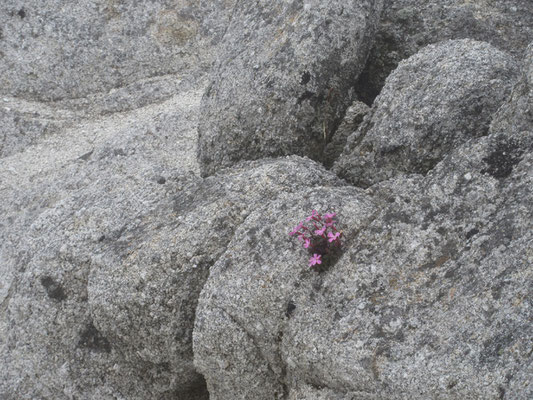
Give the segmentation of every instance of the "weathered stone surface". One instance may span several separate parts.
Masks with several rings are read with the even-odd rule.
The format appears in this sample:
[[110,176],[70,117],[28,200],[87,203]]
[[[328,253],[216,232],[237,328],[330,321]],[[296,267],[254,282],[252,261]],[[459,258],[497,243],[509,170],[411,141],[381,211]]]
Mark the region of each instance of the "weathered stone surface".
[[13,110],[14,102],[4,97],[0,102],[0,125],[2,128],[0,132],[0,158],[17,152],[23,149],[32,143],[41,136],[55,133],[69,124],[65,119],[61,119],[60,115],[46,107],[27,107],[21,106],[20,101]]
[[[466,46],[461,56],[431,58],[436,65],[477,71],[456,79],[463,87],[441,85],[455,95],[471,93],[473,101],[461,103],[446,91],[438,102],[428,89],[436,70],[444,77],[456,76],[445,68],[416,66],[430,77],[406,95],[400,84],[387,95],[396,106],[390,124],[422,114],[425,125],[442,115],[455,118],[454,131],[446,124],[428,154],[440,154],[423,173],[410,166],[391,179],[390,166],[368,166],[383,176],[368,189],[352,187],[312,160],[295,156],[242,162],[219,158],[233,167],[204,179],[197,158],[197,120],[212,118],[199,108],[210,61],[219,59],[214,77],[232,77],[220,86],[218,107],[235,106],[221,89],[242,99],[267,99],[278,108],[274,124],[240,102],[250,118],[234,123],[245,132],[279,132],[271,143],[267,134],[260,150],[274,148],[276,139],[294,153],[288,142],[319,148],[319,159],[329,166],[366,110],[360,102],[344,116],[344,108],[353,103],[351,86],[361,71],[381,1],[352,4],[308,2],[290,22],[290,3],[257,6],[233,0],[125,2],[102,0],[71,5],[59,0],[31,1],[6,0],[0,6],[0,228],[0,396],[1,400],[40,399],[256,399],[489,399],[528,400],[532,397],[533,179],[533,47],[528,50],[521,77],[505,104],[494,114],[514,80],[512,61],[481,42]],[[511,2],[465,2],[460,10],[476,10],[482,39],[516,56],[530,32],[530,2],[515,0]],[[343,252],[319,272],[307,268],[308,253],[286,233],[313,208],[337,211],[344,234]],[[442,26],[407,35],[438,41],[459,26],[447,13],[455,3],[447,0],[440,6],[421,6],[406,16],[429,21],[429,12],[442,11]],[[480,103],[485,106],[475,119],[454,111],[458,103],[463,111]],[[426,89],[431,110],[424,109],[419,95]],[[415,98],[409,111],[394,99]],[[323,138],[326,126],[326,141],[308,145],[306,137]],[[498,26],[504,20],[515,12],[515,25]],[[498,35],[502,42],[484,36],[484,31]],[[214,139],[222,149],[226,135]],[[471,61],[472,46],[480,49]],[[398,166],[413,161],[399,158]],[[398,137],[410,132],[404,125]],[[464,32],[479,31],[471,24]]]
[[203,118],[199,126],[199,158],[203,176],[213,174],[220,166],[229,166],[240,160],[292,154],[305,155],[315,159],[321,159],[324,149],[351,102],[352,86],[364,65],[382,5],[382,0],[367,0],[356,2],[311,0],[305,3],[294,1],[275,3],[240,2],[236,6],[231,22],[221,45],[220,58],[216,65],[202,104]]
[[[200,297],[194,334],[195,365],[205,376],[212,399],[243,398],[266,399],[280,398],[371,399],[437,398],[448,399],[529,399],[532,390],[526,377],[531,368],[533,339],[533,274],[533,122],[529,106],[533,97],[531,67],[532,46],[524,68],[524,74],[507,103],[499,111],[488,135],[460,142],[425,176],[412,174],[385,180],[364,191],[356,188],[311,189],[283,197],[249,215],[212,269]],[[319,273],[307,268],[305,252],[286,233],[313,208],[338,211],[340,227],[346,234],[343,255],[328,269]]]
[[326,147],[324,154],[324,165],[329,169],[342,153],[349,137],[352,133],[356,131],[365,116],[371,109],[364,103],[356,100],[347,110],[343,120],[335,132],[333,137]]
[[491,126],[491,132],[495,134],[499,133],[519,138],[525,132],[531,132],[533,128],[533,41],[528,48],[522,64],[522,77],[514,87],[511,98],[506,102],[494,117]]
[[367,64],[356,87],[358,93],[369,105],[379,93],[384,85],[387,77],[397,66],[400,61],[413,55],[427,45],[450,39],[460,39],[469,38],[489,43],[501,50],[509,53],[520,61],[524,51],[533,39],[533,3],[528,0],[509,0],[505,1],[479,0],[475,1],[453,0],[385,0],[381,20],[375,38],[375,44],[369,55]]
[[486,135],[493,115],[505,100],[517,78],[518,66],[504,53],[485,43],[466,39],[431,45],[401,63],[389,77],[386,84],[360,128],[348,139],[348,144],[333,169],[340,175],[356,185],[364,187],[399,174],[419,173],[424,175],[455,147],[471,138]]
[[[25,231],[6,231],[16,249],[7,249],[1,253],[6,259],[2,298],[3,319],[0,323],[2,371],[0,378],[0,397],[10,399],[25,397],[109,399],[120,396],[130,399],[206,399],[205,384],[192,365],[192,333],[197,299],[210,267],[225,248],[235,229],[252,210],[284,193],[316,185],[336,186],[341,181],[309,160],[296,158],[258,161],[205,180],[192,174],[159,165],[148,157],[146,147],[137,158],[125,146],[119,150],[101,146],[84,160],[66,164],[64,170],[44,179],[40,174],[35,191],[50,186],[40,198],[28,201],[24,208],[43,207],[27,221],[12,208],[3,220]],[[17,194],[6,190],[18,201]]]
[[6,0],[0,6],[0,124],[0,157],[20,151],[39,140],[41,136],[62,135],[66,129],[88,118],[92,120],[101,115],[132,110],[167,101],[178,93],[201,87],[200,81],[216,55],[215,47],[224,33],[234,5],[235,0],[197,1],[184,0],[174,1],[163,0],[128,3],[112,0],[102,0],[72,4],[61,0],[32,1]]
[[[28,100],[44,101],[80,98],[133,84],[144,79],[178,74],[188,69],[206,57],[205,50],[224,33],[234,1],[222,0],[215,1],[163,0],[148,2],[125,2],[114,0],[85,1],[74,4],[60,0],[6,0],[0,6],[0,94],[8,94]],[[161,95],[153,92],[154,98]]]
[[365,393],[348,394],[330,389],[326,387],[315,386],[315,385],[302,382],[297,382],[295,387],[292,387],[288,396],[288,400],[350,400],[354,399],[361,400],[374,400],[375,396],[369,395]]
[[[505,393],[516,372],[531,361],[532,329],[528,321],[532,315],[531,303],[522,299],[531,295],[531,260],[532,226],[531,158],[523,160],[509,178],[516,181],[503,191],[497,179],[484,171],[488,167],[483,160],[499,148],[500,142],[483,144],[484,140],[472,146],[480,157],[473,157],[472,149],[465,149],[440,166],[427,180],[415,178],[410,189],[405,180],[389,182],[371,194],[376,198],[384,198],[382,212],[357,238],[357,245],[349,249],[330,274],[310,280],[296,289],[292,299],[297,308],[284,336],[283,353],[292,379],[347,392],[363,392],[381,399],[424,398],[435,396],[446,399],[469,398],[499,399]],[[527,399],[523,388],[509,398]]]
[[[156,241],[149,234],[173,219],[172,189],[185,182],[198,180],[195,155],[196,124],[199,101],[202,92],[201,88],[183,92],[160,104],[95,120],[84,120],[58,134],[44,137],[25,149],[4,158],[0,164],[0,192],[2,197],[0,219],[0,357],[3,367],[0,374],[0,397],[7,399],[32,398],[60,399],[74,397],[92,399],[133,398],[169,398],[200,399],[206,397],[205,385],[192,366],[192,355],[187,355],[183,342],[167,348],[167,360],[159,354],[128,353],[129,347],[103,329],[102,308],[96,309],[91,291],[98,290],[98,274],[103,268],[118,269],[128,262],[132,274],[123,276],[124,284],[135,280],[138,270],[128,251],[143,250],[142,244]],[[139,306],[135,331],[140,337],[150,327],[155,331],[145,347],[164,341],[160,338],[170,334],[168,324],[161,324],[161,331],[154,329]],[[165,316],[179,308],[179,286],[168,292]],[[160,278],[166,258],[157,262],[154,248],[154,260],[142,274],[152,271],[149,277]],[[123,309],[108,317],[117,321],[129,310],[127,301],[123,301]],[[150,295],[161,300],[169,279]],[[183,307],[181,316],[190,312],[190,307]],[[182,151],[182,156],[178,162],[175,156]]]
[[183,389],[196,373],[192,365],[192,338],[197,298],[206,279],[210,267],[219,257],[239,225],[258,205],[276,198],[281,193],[293,191],[299,187],[338,184],[338,180],[308,161],[294,158],[280,161],[267,160],[245,165],[228,173],[202,181],[181,183],[172,199],[172,209],[165,213],[158,209],[153,224],[142,223],[139,228],[131,227],[131,237],[126,246],[118,251],[114,250],[96,263],[91,270],[91,282],[89,288],[89,303],[95,323],[126,354],[140,354],[142,359],[156,365],[169,363],[174,387]]
[[[376,211],[369,199],[360,189],[350,187],[309,189],[286,195],[252,212],[236,232],[226,251],[211,269],[210,275],[200,297],[194,334],[195,364],[200,372],[206,376],[211,399],[247,398],[262,399],[283,399],[290,385],[285,372],[287,367],[280,348],[290,315],[289,302],[296,286],[312,278],[313,274],[307,265],[307,253],[296,240],[291,240],[288,233],[297,222],[307,216],[306,209],[335,210],[343,224],[346,240],[351,240],[357,231],[365,226]],[[314,306],[306,301],[306,305],[298,305],[306,308]]]

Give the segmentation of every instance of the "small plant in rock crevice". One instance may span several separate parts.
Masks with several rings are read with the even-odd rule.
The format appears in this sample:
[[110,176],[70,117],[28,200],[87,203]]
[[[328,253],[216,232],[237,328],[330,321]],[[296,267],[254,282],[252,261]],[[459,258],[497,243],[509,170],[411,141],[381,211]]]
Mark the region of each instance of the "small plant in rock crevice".
[[317,266],[323,263],[325,257],[341,246],[341,242],[342,232],[337,229],[336,213],[327,213],[323,215],[319,214],[316,210],[313,210],[310,216],[296,226],[288,235],[295,236],[302,242],[303,247],[307,249],[311,255],[308,264],[310,267]]

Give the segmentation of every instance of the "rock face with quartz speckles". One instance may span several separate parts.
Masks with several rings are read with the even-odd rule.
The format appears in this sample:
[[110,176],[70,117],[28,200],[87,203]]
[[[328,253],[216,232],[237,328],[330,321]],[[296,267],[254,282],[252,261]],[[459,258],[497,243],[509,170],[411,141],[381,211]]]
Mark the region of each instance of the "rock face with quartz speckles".
[[[24,214],[11,211],[6,216],[14,226],[26,227],[25,233],[16,243],[16,248],[2,248],[4,278],[7,290],[1,292],[2,308],[0,355],[4,367],[0,376],[0,397],[7,399],[26,397],[62,398],[64,392],[84,398],[109,398],[120,395],[135,399],[204,399],[207,395],[204,379],[193,367],[192,333],[198,296],[213,264],[221,255],[237,228],[252,211],[284,194],[306,187],[334,187],[342,184],[339,179],[311,161],[295,157],[279,160],[263,160],[245,164],[223,175],[203,180],[193,174],[161,169],[162,176],[149,171],[149,160],[137,159],[137,170],[128,156],[116,157],[98,149],[93,156],[99,161],[74,163],[44,180],[34,182],[41,191],[41,208],[34,211],[31,222],[24,223]],[[129,171],[128,177],[116,173],[127,166]]]
[[225,31],[235,0],[196,1],[188,0],[159,0],[147,2],[126,2],[118,0],[81,1],[74,4],[60,0],[3,0],[0,5],[0,127],[0,158],[14,154],[37,142],[43,137],[60,136],[69,128],[101,116],[130,111],[171,100],[177,93],[202,88],[205,74],[216,55],[216,47]]
[[[271,3],[224,0],[127,2],[103,0],[66,5],[63,0],[6,0],[0,6],[0,382],[0,399],[179,400],[354,400],[445,399],[531,400],[533,354],[533,44],[525,50],[531,28],[526,0],[430,3],[389,0],[379,26],[380,1],[345,2],[291,1]],[[313,210],[337,213],[342,236],[341,250],[327,255],[319,268],[308,268],[309,253],[289,232]],[[371,107],[367,91],[386,74],[374,57],[384,53],[400,63]],[[384,44],[405,44],[404,52],[388,52]],[[375,38],[376,46],[365,68],[365,59]],[[383,32],[400,32],[391,42]]]
[[486,135],[493,115],[505,100],[517,78],[518,66],[508,55],[485,43],[469,40],[457,40],[429,46],[405,61],[388,77],[386,84],[363,123],[348,139],[348,143],[333,169],[341,176],[358,186],[366,186],[397,175],[414,173],[425,174],[447,155],[453,148],[469,139]]
[[529,0],[513,0],[503,1],[481,0],[472,1],[456,0],[385,0],[373,47],[370,52],[368,61],[356,86],[356,91],[369,105],[382,89],[388,76],[398,65],[401,61],[415,54],[429,44],[435,44],[443,41],[469,38],[488,43],[516,58],[521,59],[526,48],[533,39],[533,3]]
[[199,125],[199,138],[198,157],[203,175],[212,175],[219,167],[232,166],[236,161],[289,154],[305,155],[315,159],[322,159],[324,150],[351,102],[352,88],[365,63],[382,6],[382,0],[367,0],[355,2],[335,1],[323,2],[315,0],[307,2],[291,1],[276,3],[239,2],[223,41],[220,58],[214,69],[202,103],[202,113],[206,116]]
[[[121,90],[133,101],[142,99],[134,99],[133,87],[144,92],[145,105],[150,97],[169,97],[168,88],[160,82],[171,75],[180,74],[201,62],[210,63],[204,52],[212,52],[212,44],[218,42],[223,34],[235,0],[202,1],[180,0],[176,1],[160,0],[148,2],[123,2],[119,0],[100,0],[73,4],[60,0],[4,0],[0,6],[1,29],[0,34],[0,93],[35,101],[70,101],[84,107],[87,103],[82,99],[102,96],[111,90],[120,89],[113,97],[115,102],[119,100]],[[109,98],[106,107],[112,106]]]
[[[532,52],[531,46],[519,81],[494,118],[487,135],[456,141],[425,176],[411,172],[375,183],[366,190],[350,187],[305,190],[281,197],[249,215],[214,266],[200,296],[193,339],[196,367],[206,378],[211,398],[371,399],[440,398],[529,399],[532,388],[527,378],[532,360],[533,274],[533,187]],[[307,253],[286,234],[311,209],[338,212],[339,228],[344,231],[343,254],[320,272],[307,267]],[[396,118],[392,109],[390,119]]]

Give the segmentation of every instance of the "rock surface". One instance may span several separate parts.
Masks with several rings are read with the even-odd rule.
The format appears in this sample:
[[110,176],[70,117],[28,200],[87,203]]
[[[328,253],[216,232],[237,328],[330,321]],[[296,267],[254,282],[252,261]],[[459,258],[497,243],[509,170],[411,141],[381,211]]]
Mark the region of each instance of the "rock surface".
[[235,0],[198,1],[182,0],[177,1],[159,0],[148,2],[124,2],[116,0],[100,0],[73,5],[62,0],[31,1],[7,0],[0,3],[0,122],[3,128],[0,132],[0,157],[13,154],[37,142],[42,136],[63,135],[68,128],[89,119],[90,123],[102,115],[133,110],[168,101],[177,93],[202,88],[202,78],[216,55],[216,46],[225,31]]
[[[307,265],[306,251],[295,240],[291,240],[288,234],[292,227],[307,216],[305,210],[318,209],[326,211],[335,210],[347,231],[344,237],[351,238],[370,221],[376,210],[369,198],[359,189],[351,187],[334,188],[316,188],[285,195],[277,200],[252,212],[236,232],[226,251],[211,269],[210,275],[200,297],[194,334],[195,363],[199,371],[206,376],[211,399],[248,398],[259,399],[284,399],[291,385],[286,374],[287,361],[283,359],[281,348],[291,312],[289,304],[296,287],[313,278],[315,274]],[[306,301],[305,305],[296,305],[305,308],[304,313],[315,305]],[[318,321],[307,327],[312,330]]]
[[[292,10],[290,0],[276,6],[226,0],[127,2],[104,0],[73,5],[59,0],[31,1],[7,0],[0,5],[0,363],[0,399],[30,399],[258,399],[484,399],[529,400],[532,396],[533,303],[533,43],[517,76],[513,58],[486,44],[469,40],[443,43],[420,52],[394,72],[381,97],[393,106],[386,116],[384,100],[369,109],[355,98],[363,93],[354,85],[372,41],[381,1],[320,4],[314,0]],[[411,4],[403,25],[390,4],[408,4],[407,0],[392,0],[384,15],[376,49],[382,49],[384,31],[395,31],[413,54],[426,42],[456,37],[458,24],[451,16],[470,16],[477,22],[466,26],[465,33],[518,57],[531,33],[530,3],[524,0]],[[247,134],[234,140],[255,139],[260,147],[222,152],[228,132],[219,137],[216,168],[227,162],[231,167],[205,179],[206,160],[197,160],[197,125],[215,124],[217,114],[207,115],[208,106],[224,112],[239,103],[250,118],[232,123]],[[317,271],[306,266],[309,254],[287,232],[313,209],[338,212],[343,248]],[[278,133],[287,153],[305,154],[311,148],[320,149],[317,158],[329,167],[350,135],[346,156],[357,176],[370,177],[366,189],[353,186],[315,161],[294,155],[268,159],[269,137],[252,136],[269,128]],[[378,149],[401,137],[405,152],[395,160],[375,151],[370,163],[350,152],[358,146],[356,129],[370,137],[379,130]],[[237,100],[274,101],[279,112],[272,124],[249,104],[213,99],[214,87],[220,96],[234,93]],[[324,135],[324,126],[315,126],[327,114],[326,142],[307,143],[310,137]],[[416,34],[408,30],[417,15],[428,24]],[[424,80],[412,80],[408,65],[415,66]],[[233,151],[241,158],[262,158],[234,164]],[[212,78],[205,77],[213,60],[217,60]],[[433,160],[420,171],[417,161]],[[515,16],[514,25],[500,25]],[[378,80],[385,69],[374,70]],[[432,136],[436,124],[442,134]]]
[[388,78],[386,84],[360,128],[349,137],[347,145],[334,167],[334,171],[357,186],[366,187],[399,174],[419,173],[424,174],[434,167],[451,149],[471,138],[486,135],[493,115],[505,100],[517,78],[518,67],[506,54],[485,43],[468,40],[457,40],[429,46],[403,62]]
[[[251,214],[237,230],[226,251],[214,265],[200,297],[194,334],[195,363],[206,378],[211,398],[392,399],[437,397],[444,399],[474,398],[497,399],[528,399],[532,389],[525,378],[532,362],[533,228],[533,120],[529,111],[532,99],[531,46],[522,79],[497,115],[488,135],[457,144],[426,176],[412,174],[381,182],[364,191],[356,188],[314,189],[286,196]],[[307,269],[305,253],[285,235],[311,208],[337,211],[346,235],[343,255],[333,266],[322,272]],[[290,216],[290,221],[280,221],[280,214]]]
[[125,138],[116,139],[125,147],[116,149],[105,143],[84,158],[68,162],[57,171],[53,168],[45,178],[38,176],[31,182],[40,195],[28,200],[29,188],[5,190],[13,204],[27,202],[24,208],[33,210],[33,215],[8,210],[1,224],[11,225],[12,237],[3,238],[4,248],[2,307],[0,355],[5,366],[0,382],[0,398],[11,399],[23,397],[109,399],[120,397],[131,399],[204,399],[207,395],[205,384],[192,365],[192,334],[197,299],[210,267],[225,248],[235,229],[251,210],[283,193],[316,185],[337,186],[341,181],[309,161],[296,158],[279,161],[263,160],[234,169],[225,175],[203,180],[182,165],[177,168],[162,164],[163,158],[160,153],[150,160],[148,148],[141,149],[136,155],[126,145]]
[[324,165],[329,169],[342,153],[351,134],[357,130],[366,115],[371,109],[364,103],[360,101],[355,101],[346,111],[343,120],[335,132],[333,137],[326,147],[324,154]]
[[524,51],[533,39],[533,3],[528,0],[495,1],[489,0],[468,1],[460,0],[385,0],[381,19],[375,38],[375,43],[369,55],[369,59],[356,87],[357,92],[367,104],[371,104],[382,88],[388,75],[398,66],[399,62],[413,55],[427,45],[451,39],[461,39],[468,38],[489,43],[521,60]]
[[203,175],[211,175],[219,168],[231,165],[240,160],[292,154],[306,155],[314,159],[321,159],[324,149],[351,102],[352,87],[364,66],[382,6],[382,0],[366,0],[358,2],[330,1],[326,3],[316,0],[305,2],[293,1],[279,3],[260,3],[242,2],[238,3],[223,41],[221,53],[202,103],[202,113],[206,116],[199,124],[199,159]]
[[[206,1],[177,0],[158,0],[150,2],[124,2],[116,0],[102,0],[72,4],[61,0],[5,0],[0,6],[0,24],[2,28],[0,35],[0,83],[1,93],[30,100],[51,101],[80,98],[108,92],[112,89],[139,83],[142,79],[154,79],[182,73],[203,58],[213,41],[218,41],[224,32],[234,1],[228,0]],[[152,94],[154,98],[165,95],[157,92]]]
[[[160,271],[155,262],[141,273],[131,258],[135,250],[157,257],[157,248],[151,253],[141,246],[155,241],[148,232],[171,220],[173,177],[182,182],[196,179],[197,164],[193,156],[196,121],[201,90],[184,91],[164,103],[91,121],[86,120],[59,134],[48,137],[18,153],[3,158],[0,169],[2,199],[0,225],[0,266],[2,277],[0,296],[2,318],[0,322],[0,356],[4,367],[0,376],[0,397],[5,399],[34,398],[57,399],[74,397],[92,399],[131,398],[172,398],[178,395],[185,399],[200,399],[206,397],[204,380],[192,369],[192,355],[186,353],[187,331],[184,325],[178,344],[154,352],[155,343],[161,344],[168,335],[178,334],[166,321],[159,330],[153,329],[151,315],[137,303],[149,308],[153,303],[141,297],[133,304],[118,290],[112,294],[123,310],[109,309],[109,315],[96,306],[107,299],[103,295],[94,301],[93,293],[99,291],[99,279],[106,267],[115,272],[129,264],[131,273],[122,275],[124,290],[133,281],[142,282],[141,276],[160,279],[158,289],[140,284],[137,291],[140,296],[151,290],[149,298],[161,300],[168,291],[168,304],[153,306],[163,317],[177,309],[176,322],[189,313],[191,306],[180,308],[178,302],[184,294],[177,285],[169,292],[167,278],[162,285]],[[124,343],[103,321],[120,331],[120,320],[136,306],[136,327],[131,333],[139,338],[149,329],[151,338],[143,344],[151,353],[136,353],[138,342]],[[182,156],[178,163],[174,157],[181,152]],[[136,229],[147,236],[132,234]]]
[[[62,1],[24,2],[10,0],[0,5],[0,121],[3,129],[0,134],[0,276],[0,357],[3,368],[0,377],[0,397],[4,399],[34,398],[57,399],[165,398],[204,399],[207,395],[203,378],[193,370],[191,339],[195,300],[208,264],[199,262],[199,268],[178,286],[168,279],[167,265],[182,272],[174,262],[191,249],[185,249],[170,260],[169,249],[158,262],[146,262],[151,257],[158,261],[156,230],[175,235],[179,221],[174,219],[172,188],[197,181],[196,136],[199,102],[205,86],[204,74],[216,52],[214,47],[223,34],[232,9],[232,1],[127,3],[102,1],[72,5]],[[124,293],[134,284],[139,297],[132,299],[132,293]],[[126,264],[132,269],[120,277],[116,275]],[[142,285],[147,276],[159,286]],[[135,329],[125,320],[129,317],[136,323]],[[135,262],[134,251],[144,256]],[[103,285],[115,293],[104,292]]]

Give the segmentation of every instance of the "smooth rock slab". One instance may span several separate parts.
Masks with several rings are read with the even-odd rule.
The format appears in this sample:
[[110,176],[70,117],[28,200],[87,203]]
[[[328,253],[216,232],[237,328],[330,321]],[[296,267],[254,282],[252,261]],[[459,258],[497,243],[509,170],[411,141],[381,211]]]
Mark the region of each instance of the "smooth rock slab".
[[333,169],[341,176],[355,185],[365,187],[394,176],[414,173],[425,174],[454,148],[471,138],[486,135],[493,115],[505,100],[518,76],[518,67],[507,55],[488,44],[471,40],[456,40],[429,46],[400,64],[388,78],[385,86],[373,105],[372,109],[359,129],[349,137],[347,145]]
[[331,1],[326,3],[315,0],[304,3],[294,0],[277,3],[259,3],[241,2],[237,4],[227,31],[221,44],[220,54],[202,103],[203,119],[199,126],[199,159],[203,176],[213,174],[218,168],[231,165],[238,161],[290,154],[305,155],[313,159],[320,159],[325,147],[352,101],[352,86],[364,66],[382,5],[382,0],[366,0],[357,2]]

